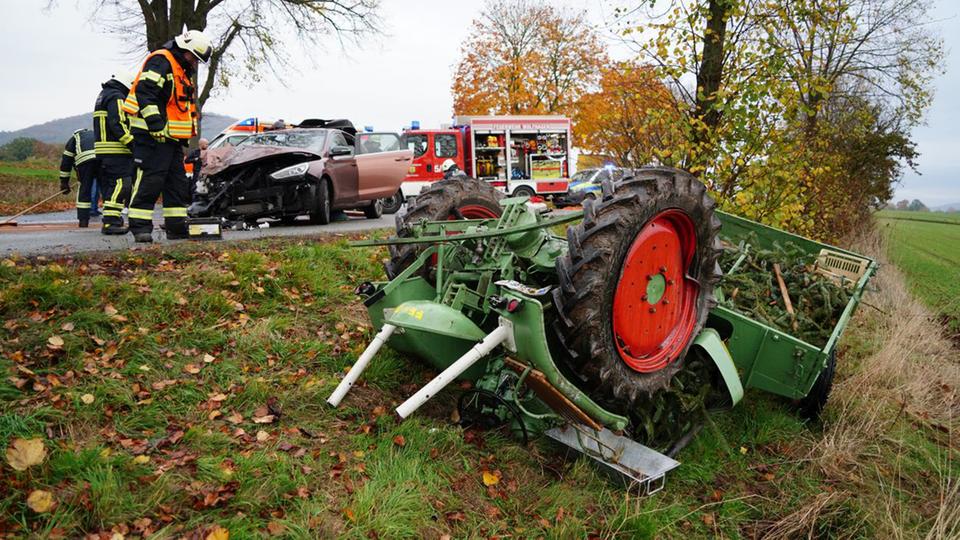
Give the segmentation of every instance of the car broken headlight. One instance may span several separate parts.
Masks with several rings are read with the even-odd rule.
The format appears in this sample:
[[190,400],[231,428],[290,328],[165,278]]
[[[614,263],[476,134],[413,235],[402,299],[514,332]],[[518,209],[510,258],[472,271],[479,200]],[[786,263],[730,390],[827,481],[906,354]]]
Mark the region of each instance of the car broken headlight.
[[270,177],[276,180],[280,180],[304,176],[309,167],[309,163],[305,162],[278,170],[270,174]]

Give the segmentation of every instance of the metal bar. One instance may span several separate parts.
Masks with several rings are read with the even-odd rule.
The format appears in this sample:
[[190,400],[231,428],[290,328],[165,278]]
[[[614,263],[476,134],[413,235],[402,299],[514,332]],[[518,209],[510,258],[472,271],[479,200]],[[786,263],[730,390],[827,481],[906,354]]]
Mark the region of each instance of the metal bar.
[[502,343],[510,339],[513,330],[510,326],[500,325],[481,341],[403,403],[395,410],[401,419],[406,418],[460,375]]
[[55,198],[64,194],[62,191],[58,191],[58,192],[44,199],[20,212],[12,216],[6,220],[1,223],[0,222],[0,226],[8,226],[6,225],[14,226],[16,225],[14,221],[17,218],[27,213],[37,207]]
[[542,221],[514,227],[474,233],[466,233],[449,236],[430,236],[403,238],[392,238],[384,240],[366,240],[349,243],[353,247],[365,247],[410,244],[448,242],[460,242],[468,240],[506,236],[526,231],[549,227],[582,219],[583,211],[577,211],[563,216],[548,218]]
[[367,366],[373,357],[385,343],[397,327],[391,324],[385,324],[351,368],[344,378],[327,401],[332,407],[337,407],[355,383]]

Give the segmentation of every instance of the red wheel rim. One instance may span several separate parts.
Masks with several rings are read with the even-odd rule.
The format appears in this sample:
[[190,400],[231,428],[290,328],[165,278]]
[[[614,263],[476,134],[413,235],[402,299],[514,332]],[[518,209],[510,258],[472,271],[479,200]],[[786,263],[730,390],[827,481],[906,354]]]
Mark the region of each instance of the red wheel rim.
[[453,213],[448,216],[447,220],[468,219],[495,219],[500,217],[499,214],[484,206],[480,205],[465,205],[458,208],[457,209],[462,217],[459,217]]
[[658,214],[644,226],[632,243],[624,260],[613,303],[613,329],[615,342],[621,358],[631,369],[643,373],[655,372],[675,361],[690,339],[696,324],[696,305],[700,285],[686,273],[695,255],[697,244],[694,224],[688,214],[673,208]]

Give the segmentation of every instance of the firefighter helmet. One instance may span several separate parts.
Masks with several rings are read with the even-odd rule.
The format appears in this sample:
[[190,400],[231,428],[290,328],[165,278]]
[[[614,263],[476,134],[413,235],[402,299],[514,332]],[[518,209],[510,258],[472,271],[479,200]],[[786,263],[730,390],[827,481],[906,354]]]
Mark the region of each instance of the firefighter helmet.
[[456,164],[454,160],[450,159],[446,159],[442,164],[441,167],[441,171],[445,173],[451,169],[452,168],[456,167]]
[[128,89],[132,87],[135,80],[136,80],[137,74],[135,71],[121,70],[111,76],[111,80],[114,80],[118,82]]
[[210,39],[204,32],[197,30],[186,30],[182,34],[175,37],[174,40],[177,46],[182,49],[190,52],[202,62],[206,63],[210,58],[212,50]]

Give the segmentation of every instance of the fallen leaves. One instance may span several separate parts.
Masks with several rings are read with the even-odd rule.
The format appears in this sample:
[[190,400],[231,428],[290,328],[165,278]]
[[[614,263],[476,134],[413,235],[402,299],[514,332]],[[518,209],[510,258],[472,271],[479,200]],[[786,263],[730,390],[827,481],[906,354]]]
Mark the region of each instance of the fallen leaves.
[[54,335],[47,339],[47,347],[52,350],[60,350],[64,347],[64,342],[63,338],[58,335]]
[[216,526],[206,535],[205,540],[229,540],[229,531],[226,529],[219,526]]
[[393,442],[396,446],[403,447],[404,447],[406,443],[405,439],[403,435],[397,435],[393,438]]
[[37,513],[45,513],[50,511],[56,506],[56,502],[52,494],[47,491],[38,489],[32,491],[27,498],[26,505],[32,510]]
[[491,472],[491,471],[484,470],[482,473],[482,481],[485,486],[492,486],[498,484],[500,480],[502,475],[499,470]]
[[87,393],[82,395],[80,399],[84,404],[88,405],[93,404],[95,400],[95,396],[89,393]]
[[6,460],[11,467],[18,471],[24,471],[33,466],[40,464],[45,460],[47,453],[42,439],[26,439],[15,438],[6,451]]

